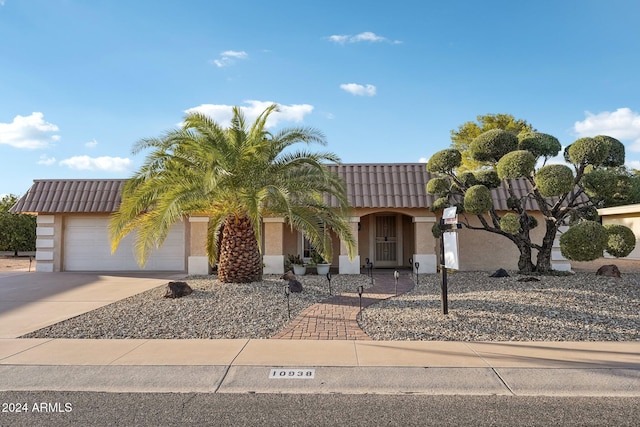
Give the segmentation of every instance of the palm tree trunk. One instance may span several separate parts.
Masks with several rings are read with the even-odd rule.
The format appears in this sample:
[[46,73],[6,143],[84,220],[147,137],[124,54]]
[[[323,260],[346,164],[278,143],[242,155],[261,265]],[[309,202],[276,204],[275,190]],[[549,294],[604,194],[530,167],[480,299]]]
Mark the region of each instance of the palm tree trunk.
[[218,275],[218,279],[223,282],[230,283],[247,283],[262,280],[262,264],[258,245],[252,224],[247,216],[238,218],[232,215],[227,218],[222,233],[222,238],[219,257]]

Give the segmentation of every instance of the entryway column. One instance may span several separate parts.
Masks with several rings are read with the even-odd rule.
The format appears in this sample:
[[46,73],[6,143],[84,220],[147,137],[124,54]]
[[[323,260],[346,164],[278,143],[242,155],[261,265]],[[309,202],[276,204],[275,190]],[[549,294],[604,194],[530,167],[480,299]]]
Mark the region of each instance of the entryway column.
[[209,260],[206,252],[208,228],[209,217],[189,217],[189,223],[190,227],[189,232],[189,250],[187,271],[189,275],[209,275]]
[[263,274],[284,274],[284,230],[285,218],[263,218],[264,228],[264,250],[263,261],[264,265]]
[[[417,261],[419,264],[419,273],[437,273],[436,241],[431,230],[436,221],[436,217],[413,217],[414,228],[415,248],[415,252],[413,255],[414,266]],[[415,273],[415,268],[413,270]]]
[[350,217],[349,219],[351,232],[355,240],[355,256],[353,260],[349,259],[347,248],[343,241],[341,239],[340,245],[339,268],[339,274],[360,274],[360,259],[358,245],[358,226],[360,221],[360,217]]

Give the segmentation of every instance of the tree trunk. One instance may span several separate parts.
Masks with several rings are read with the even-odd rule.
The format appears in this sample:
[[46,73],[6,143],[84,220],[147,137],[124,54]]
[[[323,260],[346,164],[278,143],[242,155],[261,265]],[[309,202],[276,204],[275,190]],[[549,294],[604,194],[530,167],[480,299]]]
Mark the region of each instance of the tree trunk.
[[545,221],[546,225],[546,231],[543,239],[541,248],[538,252],[537,258],[536,269],[539,273],[548,273],[552,271],[551,258],[553,245],[557,232],[556,222],[552,221]]
[[518,263],[519,273],[524,274],[530,273],[534,271],[534,265],[532,261],[532,253],[530,245],[526,241],[522,240],[518,240],[516,244],[520,252]]
[[247,283],[262,280],[262,263],[257,241],[252,224],[248,217],[237,218],[234,216],[230,216],[226,219],[222,234],[222,238],[219,257],[218,274],[218,279],[223,282],[230,283]]

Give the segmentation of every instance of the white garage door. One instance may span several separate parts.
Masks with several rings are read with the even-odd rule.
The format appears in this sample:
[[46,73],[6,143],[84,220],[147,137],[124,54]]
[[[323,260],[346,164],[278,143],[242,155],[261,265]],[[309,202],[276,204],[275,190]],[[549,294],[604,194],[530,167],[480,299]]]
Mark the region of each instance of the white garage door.
[[132,232],[121,241],[117,251],[112,255],[108,231],[109,217],[69,217],[65,222],[64,243],[63,254],[65,271],[135,271],[139,270],[154,271],[185,271],[185,227],[184,222],[175,223],[163,245],[152,253],[142,270],[138,264],[133,251],[134,236]]

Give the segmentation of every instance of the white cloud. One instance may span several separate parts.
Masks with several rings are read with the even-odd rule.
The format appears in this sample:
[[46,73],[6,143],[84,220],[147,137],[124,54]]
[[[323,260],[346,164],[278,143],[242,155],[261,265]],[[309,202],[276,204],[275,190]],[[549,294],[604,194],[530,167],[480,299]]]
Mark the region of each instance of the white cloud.
[[[269,117],[266,124],[267,129],[275,127],[281,122],[302,122],[305,115],[309,114],[313,111],[314,107],[308,104],[300,104],[284,105],[278,104],[278,111],[273,112]],[[188,109],[185,113],[199,112],[210,117],[224,127],[229,127],[233,115],[232,110],[232,106],[221,104],[204,104]],[[244,103],[249,105],[240,107],[248,123],[253,121],[268,107],[275,103],[271,101],[248,100]]]
[[395,44],[399,44],[403,42],[396,40],[390,40],[385,37],[379,36],[372,32],[364,32],[354,35],[332,35],[326,38],[330,41],[339,44],[351,43],[368,42],[374,43],[379,42],[385,42]]
[[92,139],[92,140],[85,143],[84,145],[89,148],[95,148],[98,144],[98,142],[94,139]]
[[633,160],[625,162],[625,165],[629,168],[633,169],[640,170],[640,161],[636,160]]
[[126,158],[103,156],[94,158],[84,155],[86,156],[76,156],[60,161],[59,164],[77,170],[92,170],[112,172],[123,172],[128,170],[132,163],[130,159]]
[[241,60],[248,59],[248,54],[244,51],[235,51],[229,50],[221,53],[219,58],[212,61],[211,62],[220,68],[230,66],[235,64],[236,60]]
[[376,93],[376,86],[368,84],[366,85],[362,85],[354,83],[350,83],[348,84],[341,84],[340,87],[343,90],[357,96],[374,96]]
[[30,149],[40,149],[49,147],[51,143],[60,140],[60,136],[52,134],[59,130],[58,126],[43,120],[43,113],[39,112],[34,112],[28,116],[23,116],[17,115],[11,123],[0,123],[0,144],[6,144],[17,148]]
[[343,44],[349,41],[349,40],[351,36],[345,35],[333,35],[326,38],[331,41],[339,44]]
[[48,157],[47,155],[43,154],[42,154],[39,159],[37,163],[38,164],[48,166],[54,165],[56,161],[55,157]]
[[419,158],[418,162],[421,163],[427,163],[428,161],[429,160],[425,157],[420,157],[422,158]]
[[585,112],[586,120],[575,122],[574,129],[577,135],[581,137],[587,137],[599,135],[607,135],[625,141],[631,141],[630,151],[640,151],[640,113],[632,111],[630,108],[620,108],[613,112],[606,111],[595,114],[589,112]]

